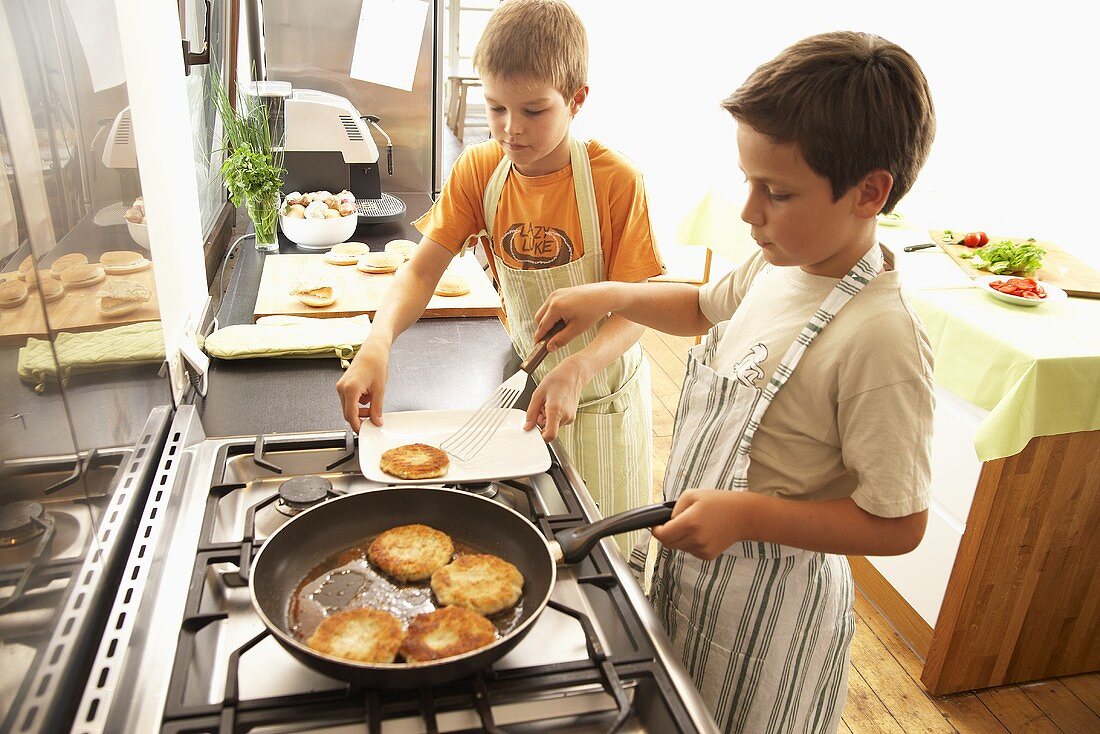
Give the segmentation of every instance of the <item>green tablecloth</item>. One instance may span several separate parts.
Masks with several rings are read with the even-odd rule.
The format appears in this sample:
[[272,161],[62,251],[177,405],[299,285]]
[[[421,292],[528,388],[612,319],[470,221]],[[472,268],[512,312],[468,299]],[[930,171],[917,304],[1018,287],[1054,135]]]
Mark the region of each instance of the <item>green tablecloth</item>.
[[[1015,455],[1034,437],[1100,429],[1100,299],[1075,298],[1028,308],[1002,302],[965,284],[967,279],[945,254],[918,253],[898,262],[903,274],[919,265],[938,265],[939,269],[918,268],[917,277],[903,281],[928,333],[935,353],[935,381],[964,400],[989,411],[974,437],[976,454],[983,461]],[[704,245],[734,263],[756,251],[747,226],[739,220],[740,204],[730,191],[710,191],[680,226],[676,234],[680,243]],[[911,225],[900,228],[879,228],[880,239],[900,255],[901,246],[926,241],[926,229]]]
[[974,444],[980,461],[1012,456],[1022,450],[1032,437],[1100,429],[1100,300],[1075,298],[1031,308],[1004,303],[976,289],[910,291],[910,297],[928,333],[935,355],[935,380],[957,396],[990,412],[977,430]]

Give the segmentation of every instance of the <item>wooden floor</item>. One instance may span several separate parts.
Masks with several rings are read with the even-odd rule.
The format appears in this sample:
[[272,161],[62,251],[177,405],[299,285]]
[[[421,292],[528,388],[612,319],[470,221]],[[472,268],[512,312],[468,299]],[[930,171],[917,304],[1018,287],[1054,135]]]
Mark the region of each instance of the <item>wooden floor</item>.
[[[857,631],[852,648],[847,700],[840,732],[848,734],[935,732],[971,734],[1043,734],[1054,732],[1100,734],[1100,672],[935,698],[930,696],[918,682],[923,662],[909,649],[876,608],[856,592]],[[641,343],[652,365],[655,497],[660,495],[660,487],[670,446],[673,420],[686,360],[686,351],[695,341],[647,330]]]

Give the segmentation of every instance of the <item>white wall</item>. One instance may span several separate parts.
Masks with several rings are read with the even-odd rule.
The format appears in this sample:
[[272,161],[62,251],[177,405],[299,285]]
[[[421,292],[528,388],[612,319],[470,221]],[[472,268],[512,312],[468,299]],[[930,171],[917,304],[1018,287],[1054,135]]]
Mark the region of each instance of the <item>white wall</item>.
[[820,32],[844,29],[876,33],[905,47],[923,65],[937,107],[938,131],[930,159],[911,193],[897,209],[920,225],[1027,235],[1054,241],[1100,269],[1100,251],[1095,232],[1100,161],[1096,23],[1085,18],[1088,4],[1057,0],[1029,4],[928,0],[920,4],[859,0],[839,4],[791,0],[766,4],[693,0],[676,2],[571,0],[587,26],[591,49],[589,101],[574,125],[578,135],[596,137],[625,153],[645,171],[660,245],[671,257],[676,226],[710,187],[740,187],[732,120],[717,104],[756,67],[799,38]]

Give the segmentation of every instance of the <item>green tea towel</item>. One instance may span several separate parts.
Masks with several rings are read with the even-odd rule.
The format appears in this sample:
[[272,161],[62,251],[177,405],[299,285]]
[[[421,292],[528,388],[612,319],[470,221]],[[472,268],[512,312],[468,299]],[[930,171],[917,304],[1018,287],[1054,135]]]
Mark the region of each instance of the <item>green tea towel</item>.
[[260,318],[255,324],[232,325],[216,330],[206,338],[203,347],[211,357],[229,360],[259,358],[313,358],[338,357],[343,367],[347,368],[369,332],[370,324],[369,315],[340,318],[319,318],[288,316],[269,316]]
[[[114,369],[119,367],[143,364],[159,364],[165,360],[164,339],[160,321],[152,321],[131,324],[93,332],[60,332],[56,334],[53,350],[48,339],[29,338],[26,345],[19,350],[17,371],[21,379],[33,383],[35,392],[44,393],[47,382],[60,378],[62,385],[67,384],[72,374]],[[54,348],[57,354],[57,363],[54,358]]]

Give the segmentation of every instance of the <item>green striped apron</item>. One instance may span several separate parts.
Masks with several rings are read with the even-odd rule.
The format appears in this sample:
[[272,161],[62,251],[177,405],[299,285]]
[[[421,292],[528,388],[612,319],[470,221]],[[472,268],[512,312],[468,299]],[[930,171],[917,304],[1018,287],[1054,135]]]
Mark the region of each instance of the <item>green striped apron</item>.
[[[582,389],[575,422],[559,429],[559,439],[605,517],[652,502],[652,418],[649,364],[637,343],[599,373]],[[607,277],[587,146],[581,141],[570,139],[572,169],[583,242],[583,255],[575,261],[555,267],[525,270],[509,267],[490,246],[514,347],[521,356],[532,350],[536,311],[555,289],[602,281]],[[492,232],[498,203],[512,165],[505,156],[491,177],[484,194],[484,214],[488,232]],[[606,320],[602,319],[567,345],[548,355],[534,375],[537,382],[566,357],[586,347]],[[615,536],[625,556],[639,537],[638,532]]]
[[[835,732],[839,725],[846,691],[850,644],[855,630],[852,577],[845,558],[771,543],[739,542],[713,561],[703,561],[684,552],[662,548],[657,558],[652,597],[659,618],[722,731],[758,734]],[[764,389],[716,373],[709,367],[728,321],[713,328],[706,341],[691,350],[674,426],[673,440],[663,491],[668,500],[690,487],[747,491],[751,442],[763,415],[818,334],[856,294],[882,270],[883,254],[877,244],[839,281],[795,339]],[[635,567],[644,562],[641,543],[631,561]]]

